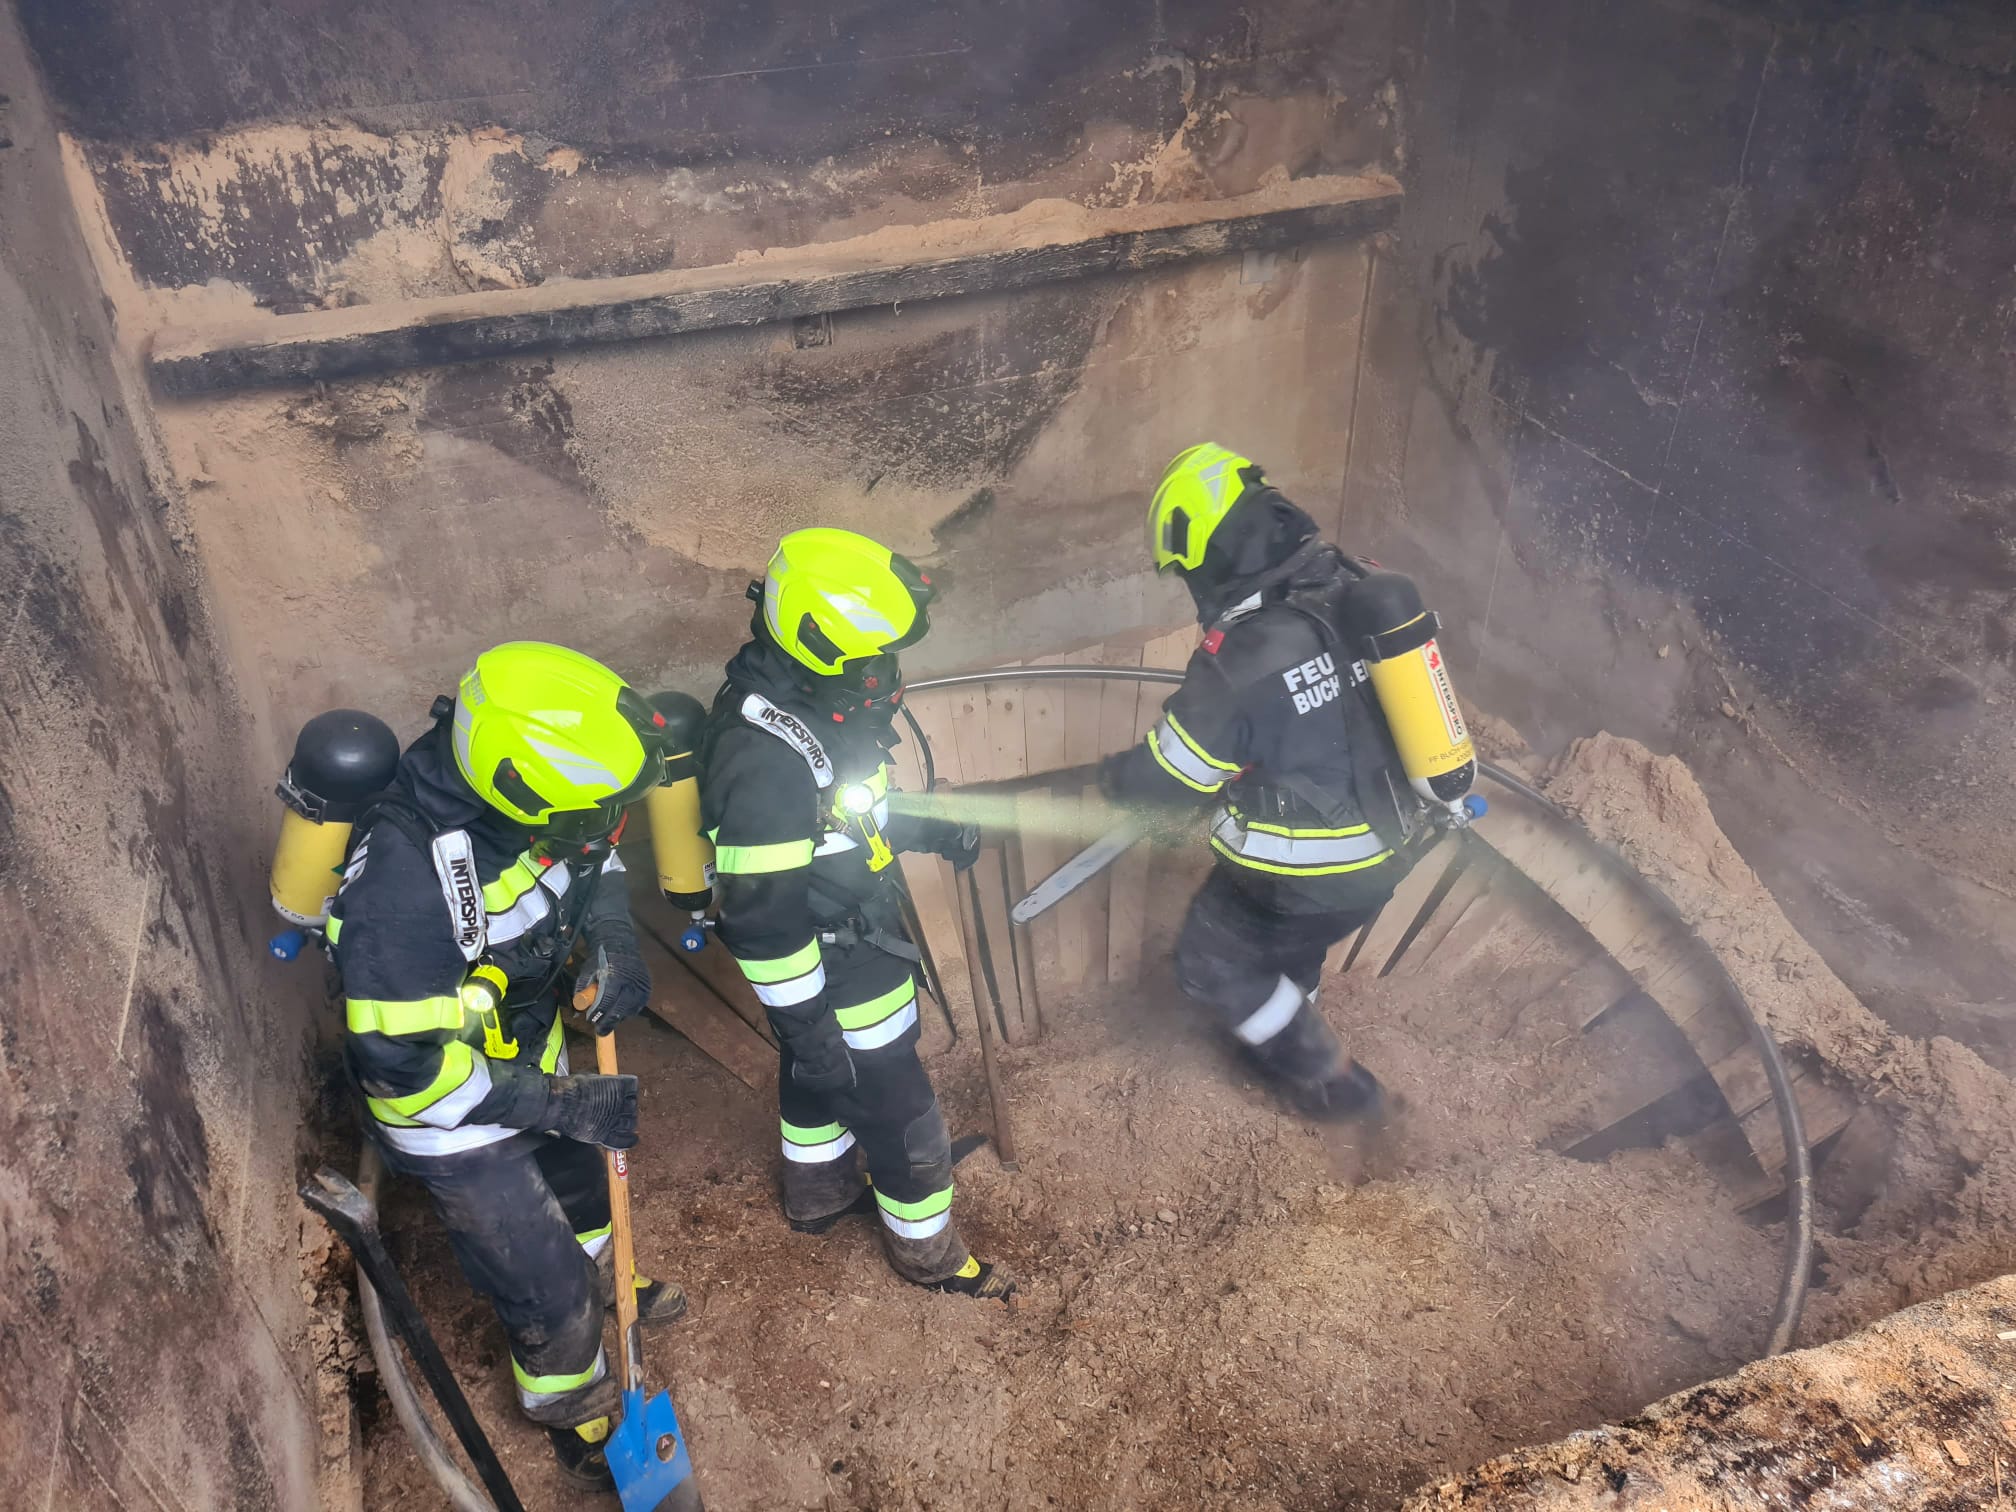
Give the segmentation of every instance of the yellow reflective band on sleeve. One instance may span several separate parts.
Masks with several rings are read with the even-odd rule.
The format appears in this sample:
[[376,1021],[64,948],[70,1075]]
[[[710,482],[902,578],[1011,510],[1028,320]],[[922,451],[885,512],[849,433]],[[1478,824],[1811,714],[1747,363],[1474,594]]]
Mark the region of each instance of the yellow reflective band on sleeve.
[[411,1118],[455,1091],[468,1081],[473,1071],[473,1051],[467,1042],[456,1040],[442,1046],[442,1065],[433,1081],[421,1091],[401,1097],[386,1099],[374,1098],[368,1099],[374,1109],[382,1107],[405,1118]]
[[342,920],[333,916],[327,920],[325,927],[325,936],[329,944],[334,945],[339,943]]
[[820,964],[820,954],[817,940],[813,939],[800,949],[786,956],[767,959],[751,959],[736,957],[746,980],[756,984],[769,984],[785,981],[804,974]]
[[1230,776],[1239,773],[1239,764],[1221,760],[1210,753],[1184,728],[1174,714],[1165,709],[1161,719],[1187,748],[1206,764]]
[[352,998],[346,999],[346,1022],[350,1031],[356,1033],[375,1032],[390,1035],[404,1035],[436,1030],[459,1031],[464,1024],[464,1010],[458,995],[444,995],[409,1001],[386,1001]]
[[899,1012],[916,998],[915,979],[907,978],[897,986],[863,1004],[837,1008],[834,1013],[842,1030],[858,1030],[870,1027]]
[[554,1074],[557,1068],[557,1064],[564,1047],[564,1026],[557,1017],[549,1032],[547,1042],[540,1057],[539,1068],[543,1073]]
[[780,1125],[783,1138],[792,1144],[804,1146],[828,1143],[838,1139],[847,1132],[837,1121],[819,1126],[798,1126],[780,1118]]
[[787,871],[810,865],[815,847],[811,838],[802,840],[751,846],[718,846],[716,856],[716,871],[725,875],[757,875]]
[[[1159,730],[1151,730],[1147,738],[1149,751],[1160,767],[1168,774],[1184,785],[1201,794],[1212,794],[1218,792],[1225,784],[1223,779],[1216,782],[1202,781],[1180,768],[1164,753]],[[1188,756],[1189,752],[1182,752],[1181,756]]]
[[541,871],[530,851],[526,851],[494,881],[482,888],[482,896],[486,911],[493,914],[508,910],[521,896],[537,883]]

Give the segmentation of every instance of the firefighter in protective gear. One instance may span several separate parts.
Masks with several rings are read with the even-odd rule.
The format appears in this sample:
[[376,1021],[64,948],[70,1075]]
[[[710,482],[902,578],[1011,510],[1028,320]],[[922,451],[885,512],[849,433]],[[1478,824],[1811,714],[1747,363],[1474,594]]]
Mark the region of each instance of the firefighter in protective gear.
[[[388,1166],[427,1185],[467,1280],[493,1302],[508,1339],[521,1408],[549,1431],[562,1471],[583,1487],[613,1487],[601,1446],[620,1396],[601,1349],[603,1311],[613,1300],[608,1252],[610,1216],[602,1150],[636,1143],[636,1078],[570,1074],[558,1014],[576,947],[605,952],[611,966],[592,1026],[604,1033],[646,1005],[650,980],[637,949],[614,843],[629,805],[660,779],[664,756],[652,706],[600,663],[560,646],[518,641],[484,652],[451,701],[437,699],[435,724],[403,753],[391,786],[362,812],[326,933],[346,996],[346,1059]],[[637,1287],[641,1315],[656,1321],[678,1316],[686,1302],[675,1285],[624,1278]]]
[[977,832],[942,818],[892,809],[888,752],[899,740],[891,725],[903,689],[898,654],[927,633],[930,579],[908,561],[865,537],[838,529],[806,529],[782,538],[761,584],[752,584],[752,638],[732,659],[711,713],[702,783],[703,821],[716,845],[720,936],[760,998],[779,1042],[783,1206],[793,1229],[819,1234],[847,1213],[877,1212],[891,1264],[907,1281],[967,1295],[1004,1298],[1013,1288],[1006,1272],[969,1252],[953,1219],[952,1157],[946,1122],[918,1055],[917,950],[902,927],[895,853],[932,850],[964,869],[977,858]]
[[1105,760],[1101,788],[1122,804],[1171,805],[1216,800],[1209,837],[1215,865],[1189,907],[1176,947],[1177,978],[1185,993],[1215,1010],[1252,1062],[1309,1117],[1377,1119],[1384,1102],[1378,1080],[1349,1056],[1314,1002],[1326,951],[1378,911],[1413,864],[1407,841],[1422,817],[1387,728],[1336,632],[1337,606],[1357,575],[1311,519],[1268,483],[1253,461],[1209,443],[1185,449],[1166,468],[1149,508],[1149,529],[1156,568],[1182,576],[1205,634],[1159,721],[1140,745]]

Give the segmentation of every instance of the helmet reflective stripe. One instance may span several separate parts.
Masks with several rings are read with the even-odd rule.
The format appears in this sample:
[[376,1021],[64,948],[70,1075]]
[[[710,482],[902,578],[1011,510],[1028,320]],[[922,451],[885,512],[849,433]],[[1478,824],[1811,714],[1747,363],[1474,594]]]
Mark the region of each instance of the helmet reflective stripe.
[[533,737],[528,737],[527,742],[532,749],[545,756],[566,777],[585,788],[604,787],[610,794],[619,791],[627,784],[617,774],[587,756]]
[[861,599],[851,594],[833,593],[828,595],[828,601],[857,629],[866,633],[886,635],[892,637],[899,633],[897,628],[888,618]]

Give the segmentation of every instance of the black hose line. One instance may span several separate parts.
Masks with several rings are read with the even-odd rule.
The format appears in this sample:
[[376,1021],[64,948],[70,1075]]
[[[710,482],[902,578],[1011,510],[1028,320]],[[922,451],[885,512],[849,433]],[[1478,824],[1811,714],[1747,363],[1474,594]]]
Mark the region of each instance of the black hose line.
[[[1516,775],[1480,759],[1479,771],[1494,783],[1573,827],[1619,877],[1640,890],[1663,918],[1696,941],[1729,1000],[1745,1024],[1765,1070],[1787,1156],[1788,1223],[1780,1285],[1765,1356],[1776,1355],[1791,1347],[1803,1314],[1813,1255],[1813,1170],[1802,1119],[1781,1051],[1717,953],[1706,943],[1665,891],[1628,862],[1618,850],[1589,833],[1573,815]],[[999,681],[1058,679],[1125,680],[1180,685],[1185,675],[1176,670],[1082,665],[1011,666],[925,679],[906,685],[912,694]],[[929,741],[907,708],[903,710],[920,745],[920,761],[931,772]]]

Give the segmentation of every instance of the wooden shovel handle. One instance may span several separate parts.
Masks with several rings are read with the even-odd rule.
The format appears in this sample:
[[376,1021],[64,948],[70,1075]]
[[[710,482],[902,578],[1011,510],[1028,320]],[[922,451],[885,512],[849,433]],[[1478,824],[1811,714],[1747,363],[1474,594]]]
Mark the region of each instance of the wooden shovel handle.
[[[605,1149],[612,1229],[614,1281],[622,1379],[626,1389],[642,1385],[642,1367],[637,1348],[637,1306],[634,1279],[634,1251],[629,1200],[627,1151]],[[594,1036],[597,1070],[604,1075],[618,1075],[618,1062],[613,1033]],[[592,984],[588,1000],[593,1001]]]

